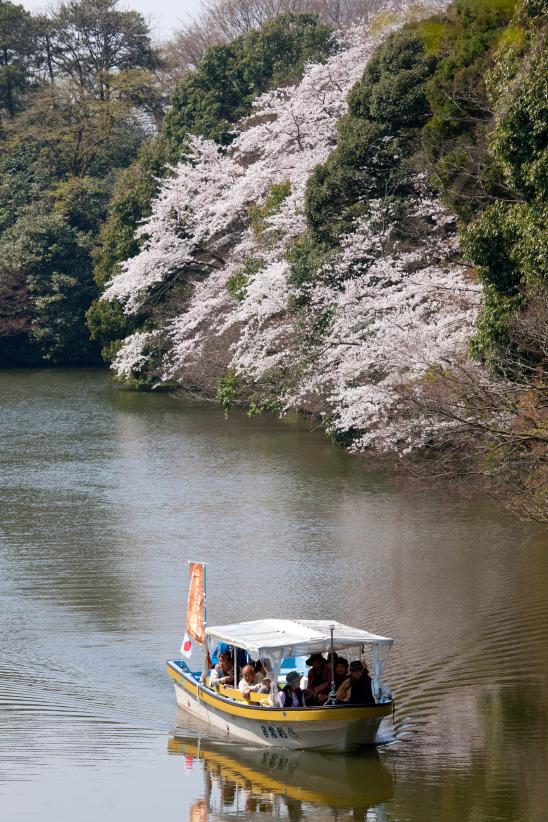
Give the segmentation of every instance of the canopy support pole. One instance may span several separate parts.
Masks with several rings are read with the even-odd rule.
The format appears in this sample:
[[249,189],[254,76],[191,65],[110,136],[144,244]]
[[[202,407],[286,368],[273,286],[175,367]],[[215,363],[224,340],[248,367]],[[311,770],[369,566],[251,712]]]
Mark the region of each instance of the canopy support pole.
[[326,706],[335,705],[336,703],[336,694],[335,671],[334,637],[334,625],[329,625],[330,635],[330,645],[331,667],[331,688],[327,699],[325,703]]
[[204,642],[202,650],[202,671],[200,679],[201,683],[205,683],[208,675],[208,662],[209,654],[207,642],[204,637]]

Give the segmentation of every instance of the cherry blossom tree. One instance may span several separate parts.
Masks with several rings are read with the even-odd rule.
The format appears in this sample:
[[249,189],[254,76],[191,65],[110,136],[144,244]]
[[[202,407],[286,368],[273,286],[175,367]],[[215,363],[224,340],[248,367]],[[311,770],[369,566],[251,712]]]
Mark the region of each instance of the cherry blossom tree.
[[[463,357],[477,312],[479,289],[459,260],[454,221],[436,199],[423,176],[416,173],[404,208],[415,233],[411,241],[396,230],[400,217],[392,213],[390,199],[370,201],[368,209],[322,265],[298,312],[291,305],[303,295],[291,281],[288,248],[306,229],[304,210],[305,185],[314,167],[326,160],[335,145],[337,120],[347,111],[346,97],[382,38],[406,21],[403,14],[383,26],[356,26],[340,35],[339,50],[324,64],[308,65],[299,84],[266,92],[256,100],[252,115],[238,126],[237,137],[228,149],[201,138],[191,138],[186,155],[163,184],[150,216],[137,231],[143,245],[138,255],[126,261],[103,297],[120,301],[130,314],[154,302],[177,281],[192,283],[192,294],[183,312],[177,311],[152,333],[163,338],[161,379],[196,385],[196,373],[207,373],[213,345],[221,366],[240,376],[257,399],[274,374],[285,376],[276,382],[277,399],[285,408],[294,407],[322,414],[327,428],[354,435],[354,447],[407,450],[423,445],[439,426],[452,423],[405,412],[402,384],[418,391],[434,365]],[[121,378],[128,378],[146,368],[146,348],[151,335],[139,332],[128,339],[112,366]],[[214,391],[205,378],[202,390]]]

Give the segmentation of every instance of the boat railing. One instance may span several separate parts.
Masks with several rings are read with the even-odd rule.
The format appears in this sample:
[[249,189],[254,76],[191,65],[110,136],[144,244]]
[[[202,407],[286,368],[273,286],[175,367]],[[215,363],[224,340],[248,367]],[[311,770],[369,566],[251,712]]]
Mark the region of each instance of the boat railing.
[[221,684],[213,688],[218,694],[227,698],[238,701],[248,703],[250,702],[258,704],[267,705],[269,704],[270,694],[250,693],[249,695],[249,699],[245,698],[239,689],[231,687]]

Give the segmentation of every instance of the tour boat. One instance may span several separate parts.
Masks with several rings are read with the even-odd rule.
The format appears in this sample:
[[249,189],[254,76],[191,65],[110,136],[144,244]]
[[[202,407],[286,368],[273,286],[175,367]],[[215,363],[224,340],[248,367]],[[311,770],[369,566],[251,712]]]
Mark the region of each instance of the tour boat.
[[[183,659],[167,661],[167,672],[174,682],[178,706],[231,736],[257,745],[295,749],[346,750],[360,745],[375,744],[380,722],[394,711],[392,697],[382,681],[382,670],[392,639],[333,621],[317,620],[266,619],[209,627],[205,624],[205,567],[200,563],[191,563],[191,581],[185,638],[181,651],[187,659],[192,658],[191,637],[202,646],[202,664],[198,670]],[[284,673],[307,654],[334,652],[344,651],[346,656],[367,661],[371,674],[375,704],[365,705],[337,704],[332,691],[326,705],[305,707],[281,707],[278,688],[286,683]],[[234,681],[238,683],[238,656],[262,661],[269,672],[271,687],[269,694],[250,693],[247,700],[238,688],[210,683],[210,661],[219,647],[230,647],[235,664]]]

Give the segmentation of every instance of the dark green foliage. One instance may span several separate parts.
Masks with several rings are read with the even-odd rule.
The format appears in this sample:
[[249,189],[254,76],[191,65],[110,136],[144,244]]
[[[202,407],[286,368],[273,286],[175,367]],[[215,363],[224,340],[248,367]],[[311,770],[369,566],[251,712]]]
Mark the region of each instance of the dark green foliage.
[[392,134],[389,125],[359,119],[349,114],[340,119],[337,148],[323,165],[315,168],[307,184],[306,207],[307,219],[314,239],[321,244],[334,245],[342,233],[350,230],[354,219],[364,213],[364,200],[374,197],[382,197],[386,194],[404,193],[406,174],[401,158],[410,153],[412,140]]
[[[265,385],[262,385],[261,397],[255,397],[253,381],[247,376],[238,372],[233,368],[229,368],[224,376],[217,381],[216,399],[223,409],[225,418],[229,417],[235,406],[239,404],[247,406],[247,416],[252,418],[263,413],[281,413],[284,403],[279,399],[284,383],[283,373],[274,371],[264,377]],[[269,389],[265,388],[268,383]]]
[[[438,58],[437,70],[427,85],[427,94],[432,115],[423,132],[423,144],[433,167],[433,181],[439,188],[445,201],[464,219],[469,219],[495,197],[502,195],[504,186],[501,176],[487,150],[488,135],[492,127],[492,112],[485,81],[487,71],[493,66],[495,49],[511,18],[517,0],[456,0],[441,19],[443,26],[432,46]],[[427,37],[429,24],[424,24]]]
[[[111,186],[108,180],[87,176],[79,178],[72,177],[58,185],[52,192],[53,207],[56,212],[64,216],[71,227],[84,235],[89,234],[90,247],[105,217],[108,201],[111,191]],[[80,242],[84,242],[83,236]]]
[[0,146],[0,232],[5,230],[16,221],[18,216],[27,204],[40,198],[56,180],[56,169],[48,165],[40,155],[40,151],[34,142],[28,141],[19,141],[8,148]]
[[[91,254],[97,235],[105,217],[113,180],[108,163],[109,145],[101,159],[105,176],[72,176],[57,155],[58,165],[47,163],[51,152],[45,150],[40,134],[33,131],[23,143],[12,138],[10,148],[0,160],[0,229],[5,232],[1,243],[3,279],[10,284],[14,276],[23,283],[28,304],[25,314],[33,332],[27,336],[34,350],[39,345],[46,361],[58,363],[96,362],[99,347],[90,341],[84,318],[85,310],[98,292],[91,279]],[[54,261],[42,271],[42,282],[39,288],[35,278],[38,249],[43,247],[46,258],[59,243],[68,252],[68,237],[72,242],[70,260]],[[16,362],[23,364],[28,361],[21,337],[21,346],[9,349],[20,357]],[[11,305],[11,290],[3,287],[0,299]],[[12,242],[22,252],[19,258],[12,252]],[[48,286],[44,283],[48,276],[52,276]],[[52,232],[58,234],[58,240],[53,239]],[[126,151],[133,151],[130,142]],[[80,340],[76,339],[78,325]]]
[[349,112],[339,122],[336,149],[323,165],[316,168],[307,185],[306,208],[307,218],[314,241],[320,244],[335,245],[341,234],[350,229],[354,219],[364,212],[366,199],[387,196],[404,196],[408,191],[408,166],[406,162],[416,150],[418,130],[430,115],[424,85],[435,69],[435,58],[427,52],[423,36],[415,25],[409,25],[389,36],[378,49],[365,70],[361,80],[354,86],[349,95]]
[[95,300],[86,312],[86,322],[92,340],[103,345],[101,353],[105,360],[110,361],[116,352],[119,343],[136,329],[138,322],[138,317],[125,315],[123,309],[117,301],[107,301]]
[[262,206],[252,205],[249,211],[250,224],[254,234],[258,237],[264,232],[267,219],[276,213],[285,199],[289,196],[291,189],[291,185],[289,181],[272,185],[268,194]]
[[492,156],[502,170],[508,186],[527,201],[546,202],[548,198],[548,58],[545,38],[540,37],[536,47],[525,54],[525,64],[517,69],[514,81],[519,91],[507,105],[504,89],[500,89],[500,94],[494,94],[495,105],[503,111],[491,141]]
[[508,219],[509,215],[503,203],[498,203],[488,209],[475,221],[471,224],[465,234],[465,244],[469,257],[473,259],[483,280],[502,294],[509,295],[515,294],[519,284],[520,278],[515,269],[515,264],[508,253],[508,248],[514,248],[518,242],[518,227],[515,220]]
[[[165,164],[174,158],[169,145],[163,138],[153,138],[143,144],[138,157],[130,166],[119,173],[108,208],[108,213],[99,233],[98,240],[93,252],[93,275],[98,288],[102,289],[118,272],[120,264],[137,253],[141,242],[135,238],[135,231],[139,224],[150,212],[152,200],[158,190],[160,179],[169,172]],[[101,354],[106,361],[111,361],[121,340],[149,318],[145,315],[129,318],[123,315],[119,305],[114,302],[112,310],[102,306],[109,305],[99,302],[92,305],[87,315],[88,328],[93,339],[102,344]]]
[[354,429],[343,430],[339,429],[333,429],[329,431],[329,436],[333,444],[340,446],[344,448],[349,448],[355,440],[363,433],[358,430]]
[[227,371],[226,375],[219,380],[217,388],[216,398],[224,411],[225,417],[228,417],[234,406],[237,400],[240,387],[240,383],[241,379],[235,370],[232,368]]
[[0,368],[4,369],[16,367],[36,367],[45,365],[41,350],[37,343],[29,337],[29,333],[23,332],[19,333],[10,335],[4,334],[0,335]]
[[20,5],[13,4],[7,0],[0,0],[0,131],[2,122],[2,115],[13,118],[23,105],[23,96],[32,81],[29,72],[29,65],[32,58],[34,42],[34,28],[32,19],[29,13]]
[[244,265],[235,271],[227,281],[227,289],[232,298],[238,302],[242,301],[246,298],[247,286],[250,280],[256,274],[264,267],[265,263],[263,259],[250,257],[245,261]]
[[483,290],[482,299],[482,308],[476,324],[475,333],[470,343],[470,353],[477,359],[495,363],[501,363],[501,352],[506,352],[511,344],[511,336],[510,327],[513,317],[523,308],[524,302],[520,294],[507,295],[502,293],[493,285],[486,283]]
[[34,162],[57,177],[78,176],[105,177],[112,169],[126,166],[135,156],[145,134],[135,120],[135,107],[130,99],[97,100],[87,89],[51,86],[44,84],[32,94],[25,109],[6,127],[5,146],[9,150],[23,142],[33,145]]
[[[135,115],[138,109],[149,111],[157,94],[145,69],[155,63],[146,20],[136,12],[118,10],[116,0],[71,0],[57,6],[47,16],[31,17],[19,6],[0,0],[0,333],[18,341],[2,348],[18,356],[17,362],[33,361],[37,345],[46,361],[54,363],[87,363],[97,361],[99,346],[90,339],[83,315],[98,292],[91,277],[91,254],[106,212],[117,173],[134,160],[145,135]],[[29,342],[29,357],[24,353],[25,340]]]
[[325,249],[315,241],[308,232],[295,239],[286,252],[286,257],[290,266],[290,270],[289,283],[294,287],[297,292],[304,292],[313,282],[317,271],[326,258],[327,249]]
[[409,25],[389,36],[385,42],[380,46],[367,66],[361,79],[353,88],[348,96],[350,114],[356,117],[380,123],[390,124],[391,134],[403,127],[417,127],[422,125],[429,116],[430,112],[425,90],[425,80],[431,76],[435,66],[435,58],[427,52],[422,34],[415,25]]
[[96,293],[91,274],[91,266],[89,257],[82,248],[79,235],[62,216],[42,211],[39,206],[28,210],[3,236],[0,251],[2,266],[0,273],[3,280],[18,271],[23,274],[32,309],[31,338],[38,344],[45,359],[53,363],[85,363],[96,360],[96,348],[83,333],[85,311]]
[[101,289],[117,272],[119,263],[135,255],[139,248],[139,243],[134,234],[139,222],[150,213],[151,202],[158,188],[158,180],[166,173],[165,164],[169,157],[165,142],[159,139],[152,139],[143,144],[138,157],[128,168],[120,172],[108,208],[108,215],[99,235],[98,244],[94,254],[94,276],[97,284]]
[[253,99],[268,88],[291,82],[299,77],[307,60],[323,60],[333,49],[330,28],[319,24],[314,15],[286,13],[269,21],[260,29],[238,38],[230,43],[214,46],[207,51],[198,68],[183,79],[174,93],[171,110],[166,117],[164,125],[164,136],[175,148],[183,146],[188,133],[201,135],[223,144],[229,143],[233,135],[233,123],[250,113]]
[[213,46],[206,53],[198,69],[184,78],[175,91],[173,98],[173,110],[165,117],[164,134],[173,145],[182,146],[188,133],[201,134],[222,143],[229,143],[233,123],[248,110],[243,101],[251,92],[249,83],[239,70],[238,56],[242,43],[241,39],[233,43]]
[[259,30],[250,32],[246,37],[244,43],[243,66],[249,77],[256,85],[257,92],[261,93],[271,87],[285,86],[301,78],[306,62],[321,62],[335,50],[335,43],[332,37],[333,32],[330,26],[322,25],[314,14],[297,14],[289,12],[267,21]]
[[521,284],[527,281],[531,286],[537,281],[548,281],[548,241],[546,229],[548,215],[546,209],[538,210],[524,203],[513,203],[499,202],[485,210],[467,229],[464,234],[465,249],[472,260],[473,259],[484,282],[492,286],[502,295],[511,295],[516,294]]
[[[546,4],[522,1],[494,56],[493,66],[486,76],[485,84],[494,115],[495,126],[487,143],[490,158],[508,191],[499,201],[489,205],[473,220],[463,233],[464,246],[486,287],[484,303],[473,345],[474,355],[488,360],[495,359],[503,351],[513,346],[512,329],[516,313],[527,305],[526,295],[539,293],[547,289],[548,279],[548,132],[548,65],[546,35]],[[476,212],[483,204],[477,203]]]

